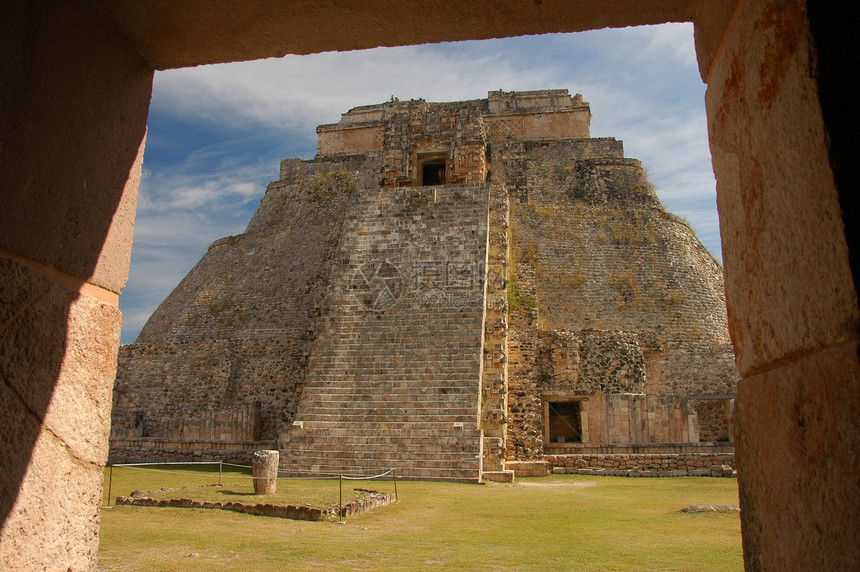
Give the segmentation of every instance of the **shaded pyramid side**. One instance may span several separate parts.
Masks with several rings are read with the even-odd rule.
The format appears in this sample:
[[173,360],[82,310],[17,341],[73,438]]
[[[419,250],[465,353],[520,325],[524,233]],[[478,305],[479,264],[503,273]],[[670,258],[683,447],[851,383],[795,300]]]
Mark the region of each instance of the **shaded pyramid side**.
[[357,159],[334,163],[308,162],[304,177],[272,183],[244,234],[218,239],[187,276],[162,303],[144,327],[136,343],[121,347],[112,418],[114,437],[143,437],[186,441],[199,440],[234,441],[260,440],[274,442],[296,409],[295,387],[304,375],[316,318],[334,265],[343,222],[355,203],[355,188],[361,183],[366,161]]

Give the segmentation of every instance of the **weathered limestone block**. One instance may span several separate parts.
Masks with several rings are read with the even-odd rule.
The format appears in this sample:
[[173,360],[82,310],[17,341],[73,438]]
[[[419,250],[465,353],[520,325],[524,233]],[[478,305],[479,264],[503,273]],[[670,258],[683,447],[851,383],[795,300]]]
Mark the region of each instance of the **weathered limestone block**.
[[[830,166],[825,126],[817,106],[818,96],[810,69],[815,69],[814,52],[802,30],[806,27],[805,3],[762,1],[747,3],[724,42],[733,48],[723,51],[714,62],[706,95],[713,166],[718,176],[717,194],[725,267],[728,312],[739,372],[746,377],[783,357],[842,342],[854,335],[859,310],[852,278],[838,196]],[[783,145],[789,131],[797,144]]]
[[[742,524],[745,558],[748,568],[756,570],[799,569],[795,564],[817,554],[816,561],[825,563],[820,569],[856,569],[860,563],[857,553],[840,549],[855,542],[860,535],[860,462],[860,404],[856,398],[860,373],[857,342],[851,341],[813,354],[743,380],[739,383],[735,425],[740,504],[745,514]],[[804,502],[798,502],[795,491],[803,491]],[[830,530],[828,535],[817,534],[822,530]]]
[[[97,549],[98,512],[102,488],[102,468],[107,456],[111,381],[115,374],[115,352],[119,341],[121,316],[115,307],[52,282],[37,272],[7,258],[0,258],[0,300],[10,301],[16,312],[5,312],[0,320],[3,331],[0,343],[0,419],[16,420],[0,432],[0,481],[4,492],[0,496],[0,570],[57,569],[85,569],[94,566]],[[56,544],[55,538],[66,538],[67,544]]]
[[277,450],[264,450],[255,452],[253,459],[253,468],[254,486],[255,494],[273,494],[276,492],[278,471],[279,453]]

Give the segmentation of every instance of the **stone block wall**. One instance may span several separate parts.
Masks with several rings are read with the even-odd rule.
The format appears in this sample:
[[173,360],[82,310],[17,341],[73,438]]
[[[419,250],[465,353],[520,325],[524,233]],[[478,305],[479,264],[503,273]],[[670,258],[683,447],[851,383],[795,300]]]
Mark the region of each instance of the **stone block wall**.
[[582,443],[665,443],[727,440],[731,420],[725,409],[690,400],[693,396],[732,395],[738,378],[728,337],[721,269],[684,221],[664,211],[638,160],[624,159],[620,141],[605,140],[510,143],[494,147],[492,180],[506,180],[517,200],[511,203],[511,272],[509,294],[509,388],[508,460],[536,460],[560,445],[548,442],[547,402],[578,402]]
[[654,477],[692,476],[736,477],[734,452],[702,452],[644,453],[625,452],[600,454],[547,455],[546,459],[553,473],[604,476]]
[[413,100],[396,105],[392,104],[387,112],[383,145],[383,185],[392,187],[423,185],[420,178],[422,157],[432,157],[444,160],[446,173],[445,182],[451,184],[470,184],[484,182],[486,170],[486,140],[483,123],[480,119],[481,101],[446,103],[429,103],[423,100]]
[[220,461],[250,465],[253,459],[254,452],[274,448],[275,442],[269,441],[186,439],[168,438],[125,437],[112,437],[108,462],[113,464],[134,463],[203,461]]
[[114,399],[116,403],[112,437],[144,436],[177,439],[227,439],[246,440],[257,439],[264,435],[277,435],[282,410],[289,409],[293,398],[288,381],[301,375],[303,345],[298,345],[290,337],[260,340],[201,342],[178,344],[135,344],[122,346]]
[[480,384],[481,400],[481,414],[480,425],[483,436],[483,457],[482,470],[487,471],[503,471],[506,452],[508,413],[508,363],[507,280],[509,253],[508,231],[509,225],[509,201],[506,189],[500,186],[490,186],[486,292],[485,303],[482,376]]
[[732,420],[734,403],[734,396],[710,396],[697,399],[691,399],[691,405],[695,410],[699,428],[699,440],[703,442],[733,442],[733,424]]

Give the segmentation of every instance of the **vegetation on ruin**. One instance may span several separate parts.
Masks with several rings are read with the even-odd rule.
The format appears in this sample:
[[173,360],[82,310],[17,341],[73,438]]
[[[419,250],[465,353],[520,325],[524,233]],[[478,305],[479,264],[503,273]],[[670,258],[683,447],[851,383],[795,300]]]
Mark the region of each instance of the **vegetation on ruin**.
[[[239,570],[550,570],[742,570],[739,513],[680,513],[680,509],[693,504],[737,504],[737,482],[732,479],[702,478],[669,478],[659,479],[557,475],[548,477],[518,479],[516,483],[479,485],[406,481],[398,481],[399,502],[349,519],[346,523],[292,521],[216,510],[119,506],[101,511],[99,570],[204,570],[229,568]],[[201,478],[128,469],[114,469],[113,494],[129,494],[132,490],[200,483]],[[280,480],[277,487],[296,504],[304,504],[308,495],[331,494],[337,503],[337,481]],[[392,482],[361,482],[357,485],[391,492]],[[204,482],[217,482],[217,471],[208,475]],[[234,477],[225,477],[226,486]]]
[[352,193],[355,187],[355,184],[346,168],[342,166],[338,169],[328,172],[322,172],[314,174],[310,182],[309,197],[312,203],[323,201],[327,200],[337,195],[347,195]]
[[516,275],[512,273],[508,281],[507,288],[507,293],[508,307],[511,312],[533,309],[537,307],[537,302],[534,297],[524,293],[521,288],[517,279]]
[[668,220],[684,225],[694,237],[696,233],[690,221],[686,216],[682,216],[676,215],[672,213],[667,212],[663,214]]
[[620,272],[608,272],[606,276],[607,283],[613,288],[616,306],[620,310],[627,308],[641,309],[643,305],[642,295],[636,274],[632,269],[628,269]]
[[518,264],[532,264],[536,271],[537,261],[537,244],[533,241],[516,240],[514,225],[510,224],[508,241],[512,244],[511,251],[510,270],[507,285],[507,298],[508,308],[510,312],[523,311],[528,311],[536,309],[538,304],[536,297],[523,291],[517,276]]

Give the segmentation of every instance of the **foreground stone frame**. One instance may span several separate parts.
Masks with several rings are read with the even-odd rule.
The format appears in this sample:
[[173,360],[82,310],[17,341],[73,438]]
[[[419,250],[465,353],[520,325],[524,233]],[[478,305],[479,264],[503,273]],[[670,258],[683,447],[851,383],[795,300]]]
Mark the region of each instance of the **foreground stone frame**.
[[860,270],[856,197],[846,169],[853,146],[845,69],[855,51],[845,38],[849,24],[818,3],[786,0],[605,2],[433,1],[416,11],[414,3],[348,0],[331,7],[307,0],[234,3],[84,0],[62,3],[32,0],[2,6],[4,64],[0,70],[0,171],[3,183],[0,217],[0,375],[0,436],[1,567],[7,569],[94,569],[102,466],[106,458],[111,390],[121,321],[116,302],[127,278],[135,205],[153,71],[157,69],[321,51],[693,20],[701,75],[708,84],[706,101],[720,215],[730,329],[741,377],[734,417],[747,569],[848,569],[860,567],[860,409],[856,275]]

